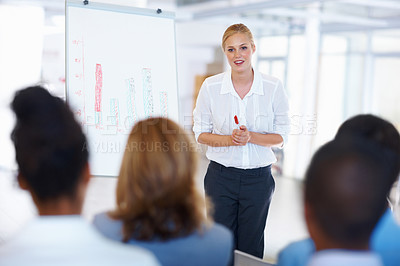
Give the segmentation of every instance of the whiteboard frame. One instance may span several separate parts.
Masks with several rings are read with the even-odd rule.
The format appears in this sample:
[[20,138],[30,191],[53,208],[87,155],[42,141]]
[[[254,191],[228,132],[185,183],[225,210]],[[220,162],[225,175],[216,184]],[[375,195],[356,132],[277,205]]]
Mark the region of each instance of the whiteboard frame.
[[[168,18],[174,20],[174,39],[176,44],[175,13],[167,11],[168,12],[163,11],[158,14],[156,9],[152,9],[140,8],[129,6],[125,6],[117,5],[95,2],[89,2],[89,4],[85,5],[82,0],[66,0],[65,5],[65,75],[65,93],[67,103],[68,101],[68,90],[69,86],[68,82],[69,72],[68,73],[69,65],[68,42],[69,41],[68,34],[69,17],[68,14],[68,7],[77,7],[90,9],[107,11],[123,13],[139,15],[157,17]],[[179,91],[177,71],[176,69],[177,91],[177,98],[179,95]],[[175,46],[175,61],[177,67],[177,56],[176,45]],[[179,105],[178,107],[178,114],[179,112]]]
[[[161,12],[157,13],[158,9],[140,8],[136,7],[111,4],[107,3],[91,2],[85,5],[82,0],[66,0],[65,3],[65,78],[65,100],[68,104],[69,94],[69,79],[68,81],[69,73],[69,48],[68,50],[69,38],[68,34],[69,32],[69,20],[70,18],[68,12],[70,7],[74,7],[97,10],[128,14],[137,15],[147,16],[161,18],[172,19],[174,27],[174,36],[173,36],[175,44],[175,62],[176,70],[175,68],[176,88],[176,95],[178,103],[177,110],[178,115],[177,117],[178,121],[175,122],[180,123],[181,118],[179,110],[180,105],[179,100],[179,92],[178,75],[177,71],[178,67],[177,56],[176,37],[175,12],[165,11],[161,10]],[[119,176],[110,175],[104,174],[106,175],[93,175],[91,176],[106,177],[117,177]]]

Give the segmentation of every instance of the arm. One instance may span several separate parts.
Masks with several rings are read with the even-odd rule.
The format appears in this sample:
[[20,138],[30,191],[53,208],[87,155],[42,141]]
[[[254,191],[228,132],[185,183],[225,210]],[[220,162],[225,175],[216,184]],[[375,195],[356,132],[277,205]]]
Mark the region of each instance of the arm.
[[281,147],[283,144],[283,139],[281,135],[272,133],[270,134],[266,134],[249,131],[248,131],[246,127],[242,125],[239,130],[235,129],[233,132],[231,137],[234,144],[239,145],[246,145],[247,143],[251,143],[262,146],[271,147]]
[[232,135],[221,135],[210,133],[201,133],[198,138],[198,142],[202,144],[205,144],[209,146],[216,147],[236,146],[237,144],[234,143],[232,137]]
[[207,81],[205,81],[202,85],[196,102],[196,106],[193,113],[193,117],[194,123],[193,130],[195,134],[196,141],[201,144],[205,144],[212,147],[224,147],[238,145],[233,142],[231,135],[221,135],[212,133],[213,131],[213,115],[211,109],[212,101],[213,99],[208,92]]
[[250,138],[249,142],[255,144],[262,146],[269,147],[282,147],[283,143],[283,139],[281,135],[277,134],[272,134],[274,133],[269,134],[265,134],[254,132],[250,132]]
[[[274,124],[273,133],[266,135],[275,135],[273,140],[271,139],[272,143],[274,143],[273,147],[283,148],[283,147],[287,141],[287,138],[290,131],[290,127],[289,108],[288,98],[284,90],[281,82],[279,82],[275,92],[273,103],[274,120]],[[281,137],[281,142],[279,145],[275,141],[277,136]]]
[[282,147],[283,143],[283,139],[281,135],[272,133],[268,134],[264,134],[255,132],[250,132],[250,138],[249,142],[255,144],[268,147]]

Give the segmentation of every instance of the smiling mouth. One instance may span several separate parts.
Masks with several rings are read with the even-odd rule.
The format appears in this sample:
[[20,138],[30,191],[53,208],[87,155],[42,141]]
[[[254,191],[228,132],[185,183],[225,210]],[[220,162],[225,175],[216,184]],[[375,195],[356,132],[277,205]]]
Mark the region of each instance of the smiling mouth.
[[244,60],[237,60],[233,62],[237,65],[242,65],[240,64],[244,63]]

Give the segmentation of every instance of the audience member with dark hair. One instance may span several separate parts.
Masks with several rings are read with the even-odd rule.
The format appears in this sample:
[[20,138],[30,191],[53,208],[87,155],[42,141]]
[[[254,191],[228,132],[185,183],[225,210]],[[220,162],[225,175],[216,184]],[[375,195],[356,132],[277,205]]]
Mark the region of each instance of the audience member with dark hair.
[[[388,191],[394,181],[398,178],[400,166],[400,137],[399,133],[393,125],[389,122],[376,116],[368,114],[364,114],[355,116],[345,121],[340,127],[335,137],[336,141],[351,138],[359,139],[363,138],[380,146],[380,151],[376,152],[381,156],[385,156],[389,164],[388,168],[392,169],[392,173],[386,180],[383,176],[380,182],[387,183]],[[383,214],[375,228],[370,239],[370,245],[371,249],[377,252],[382,258],[385,266],[393,266],[398,265],[400,258],[400,227],[397,223],[391,210],[387,208],[386,212]],[[315,246],[313,240],[309,238],[308,239],[297,241],[290,244],[281,251],[278,258],[278,265],[283,266],[306,266],[310,258],[315,251]]]
[[144,247],[152,251],[164,266],[195,265],[219,266],[227,265],[232,254],[233,238],[229,230],[221,225],[211,223],[206,217],[204,199],[195,186],[195,178],[197,159],[196,150],[185,131],[171,120],[164,118],[150,118],[137,123],[132,130],[128,139],[119,175],[116,193],[117,203],[116,210],[95,216],[94,224],[105,236],[114,240]]
[[381,180],[391,178],[392,172],[385,159],[379,154],[380,150],[377,146],[365,141],[358,141],[354,139],[349,140],[335,140],[324,145],[315,153],[308,168],[305,178],[305,218],[309,233],[315,244],[317,252],[312,255],[308,265],[312,266],[321,265],[377,265],[383,265],[379,256],[369,250],[369,242],[370,236],[377,222],[387,207],[387,185]]
[[400,171],[400,135],[396,128],[389,122],[376,116],[369,114],[365,114],[363,115],[358,115],[347,120],[340,126],[335,136],[335,139],[352,138],[364,138],[377,143],[387,150],[386,152],[380,152],[381,155],[390,157],[387,153],[394,152],[397,156],[387,159],[391,161],[389,168],[392,168],[393,173],[387,181],[390,188],[398,178]]
[[14,143],[18,168],[18,182],[21,188],[29,191],[40,215],[27,225],[11,240],[0,248],[0,265],[17,266],[22,265],[158,265],[157,261],[151,253],[141,248],[129,247],[105,239],[88,223],[80,216],[87,186],[90,178],[88,162],[88,151],[85,147],[86,139],[79,124],[75,120],[73,114],[62,100],[53,96],[44,88],[37,86],[18,91],[12,103],[12,108],[16,115],[16,124],[11,136]]

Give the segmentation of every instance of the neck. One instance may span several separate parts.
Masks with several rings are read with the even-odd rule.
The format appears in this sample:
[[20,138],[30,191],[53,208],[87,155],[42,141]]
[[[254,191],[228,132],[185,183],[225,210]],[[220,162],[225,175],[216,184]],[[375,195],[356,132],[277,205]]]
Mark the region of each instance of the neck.
[[364,243],[342,243],[334,241],[328,240],[326,241],[315,241],[316,250],[318,251],[330,249],[342,249],[351,250],[366,251],[370,250],[368,242]]
[[254,73],[252,68],[251,67],[248,71],[240,72],[231,72],[231,77],[234,84],[246,84],[253,81]]
[[75,199],[72,199],[68,197],[60,197],[62,198],[52,199],[43,202],[39,202],[36,200],[34,200],[36,204],[39,214],[40,215],[80,215],[82,211],[82,204],[79,200]]
[[254,74],[251,68],[250,73],[236,73],[232,72],[231,79],[232,77],[232,82],[235,90],[240,98],[243,99],[247,94],[250,91],[253,81]]
[[319,251],[329,249],[338,249],[357,250],[364,251],[369,250],[369,243],[368,238],[364,241],[360,240],[344,241],[337,240],[323,230],[320,225],[316,220],[311,203],[305,201],[305,216],[307,227],[311,237],[315,244],[316,250]]

